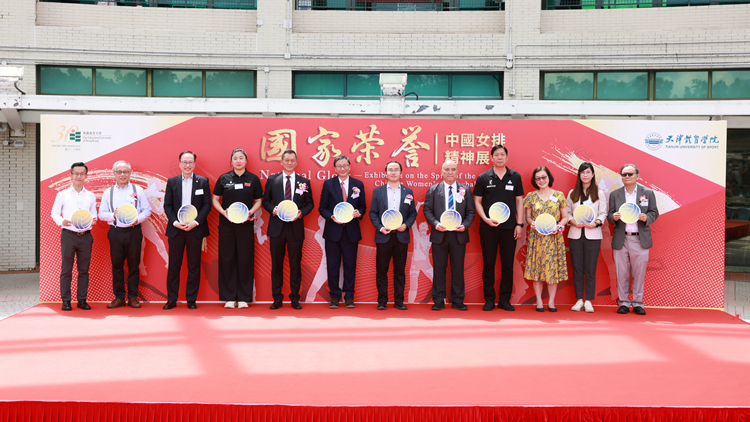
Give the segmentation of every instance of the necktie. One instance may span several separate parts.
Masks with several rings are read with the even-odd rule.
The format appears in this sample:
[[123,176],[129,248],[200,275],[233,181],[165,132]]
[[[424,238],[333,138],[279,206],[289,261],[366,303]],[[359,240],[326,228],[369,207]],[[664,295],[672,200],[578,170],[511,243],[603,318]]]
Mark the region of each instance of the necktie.
[[291,176],[286,176],[287,179],[285,188],[284,199],[287,200],[291,200],[292,198],[291,188],[291,184],[290,180]]
[[344,201],[348,200],[347,199],[347,193],[346,191],[344,182],[341,182],[342,196]]
[[449,186],[448,206],[448,209],[451,210],[455,210],[454,198],[453,197],[452,186]]

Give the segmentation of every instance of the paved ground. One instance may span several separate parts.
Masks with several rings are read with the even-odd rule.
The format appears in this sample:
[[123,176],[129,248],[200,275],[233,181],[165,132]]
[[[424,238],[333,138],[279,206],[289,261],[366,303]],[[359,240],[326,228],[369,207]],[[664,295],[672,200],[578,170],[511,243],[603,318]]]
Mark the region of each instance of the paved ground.
[[[39,273],[4,274],[0,272],[0,320],[29,308],[39,303]],[[742,281],[726,280],[725,285],[725,311],[733,315],[739,315],[741,319],[750,322],[750,281]]]

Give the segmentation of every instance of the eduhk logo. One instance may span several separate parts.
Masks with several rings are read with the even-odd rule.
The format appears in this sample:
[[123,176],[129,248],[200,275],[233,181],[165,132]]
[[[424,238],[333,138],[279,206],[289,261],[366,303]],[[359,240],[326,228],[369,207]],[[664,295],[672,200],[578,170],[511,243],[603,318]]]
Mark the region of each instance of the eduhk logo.
[[70,141],[75,142],[81,142],[81,132],[74,129],[71,129],[69,136]]

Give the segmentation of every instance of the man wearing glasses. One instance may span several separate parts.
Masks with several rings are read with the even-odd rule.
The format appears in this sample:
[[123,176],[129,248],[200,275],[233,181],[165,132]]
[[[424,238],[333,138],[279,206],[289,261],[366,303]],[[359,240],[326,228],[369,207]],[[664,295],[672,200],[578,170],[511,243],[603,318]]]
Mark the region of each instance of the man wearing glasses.
[[[652,246],[651,226],[659,215],[655,195],[653,191],[637,183],[639,176],[639,170],[635,164],[624,164],[620,171],[621,179],[624,186],[611,192],[609,199],[608,220],[613,225],[612,246],[617,276],[619,314],[627,314],[631,305],[635,314],[640,315],[645,315],[643,299],[645,275],[649,256],[649,250]],[[636,221],[632,223],[626,223],[622,218],[620,207],[626,203],[635,204],[640,210]],[[632,300],[629,299],[631,273],[632,275]]]
[[[108,235],[112,267],[113,291],[115,298],[107,307],[112,308],[117,308],[127,305],[133,308],[141,308],[138,298],[140,257],[143,236],[140,224],[149,219],[151,212],[151,208],[142,188],[130,183],[131,165],[127,162],[120,160],[113,165],[113,173],[116,181],[115,185],[105,190],[102,196],[99,214],[99,219],[110,224]],[[131,205],[136,208],[137,216],[132,222],[126,221],[119,221],[114,217],[118,208],[126,204]],[[125,286],[124,267],[126,260],[128,265],[127,296],[129,301],[125,301]]]
[[87,295],[89,279],[89,271],[93,240],[90,227],[82,229],[76,227],[71,223],[73,213],[79,210],[86,210],[92,215],[92,225],[96,223],[96,198],[94,194],[84,188],[84,183],[87,177],[88,167],[82,162],[76,162],[71,167],[71,187],[57,193],[51,212],[51,218],[62,228],[61,235],[61,246],[62,262],[60,278],[60,288],[63,311],[71,311],[71,293],[72,271],[74,262],[77,257],[77,307],[84,310],[92,309],[87,303]]
[[[203,239],[209,235],[209,230],[206,219],[211,209],[211,192],[208,179],[194,173],[197,156],[191,151],[184,151],[179,156],[179,163],[181,174],[168,179],[164,202],[164,210],[169,220],[166,230],[169,244],[169,264],[166,284],[168,293],[167,302],[162,309],[168,310],[176,307],[180,284],[180,274],[184,254],[187,253],[187,262],[188,274],[186,282],[186,299],[188,309],[197,309],[196,303],[200,283],[201,249]],[[178,215],[180,208],[187,205],[192,205],[197,211],[197,217],[192,221],[179,222]]]
[[[343,280],[343,292],[346,308],[354,308],[354,292],[358,243],[362,238],[359,224],[366,211],[366,198],[363,182],[354,178],[349,175],[351,167],[349,158],[345,156],[339,156],[334,159],[334,165],[337,176],[329,179],[324,182],[321,194],[319,212],[326,221],[323,234],[327,264],[328,283],[330,295],[330,309],[338,309],[342,294],[342,289],[339,285],[340,269],[342,258],[344,267]],[[335,207],[342,202],[350,203],[354,209],[352,220],[345,223],[338,220],[334,214]]]

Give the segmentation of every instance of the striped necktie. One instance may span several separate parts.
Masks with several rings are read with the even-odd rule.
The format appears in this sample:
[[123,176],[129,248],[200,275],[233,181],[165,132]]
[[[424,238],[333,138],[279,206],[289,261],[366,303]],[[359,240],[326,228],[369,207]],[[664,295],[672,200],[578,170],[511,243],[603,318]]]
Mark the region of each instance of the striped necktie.
[[290,180],[291,176],[286,176],[287,179],[286,184],[284,196],[285,201],[286,200],[291,200],[292,198],[291,188],[291,184]]
[[452,186],[449,186],[448,206],[448,209],[451,210],[455,210],[454,198],[453,195]]

